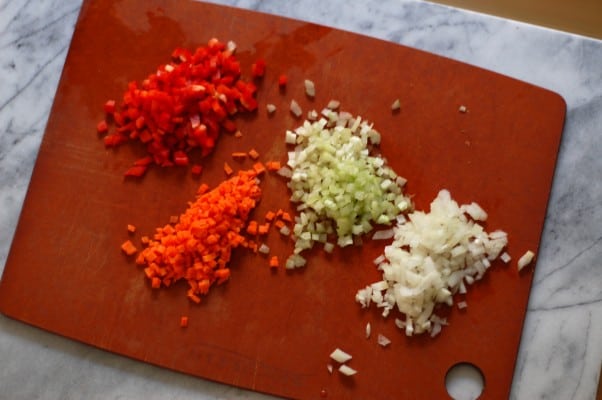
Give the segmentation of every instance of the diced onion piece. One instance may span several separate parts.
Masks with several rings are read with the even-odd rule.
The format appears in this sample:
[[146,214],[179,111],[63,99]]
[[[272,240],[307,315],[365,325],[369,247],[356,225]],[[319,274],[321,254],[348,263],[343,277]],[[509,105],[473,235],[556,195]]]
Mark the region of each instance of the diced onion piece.
[[266,107],[267,112],[270,114],[274,113],[276,111],[276,107],[275,105],[270,103],[271,104],[267,104]]
[[327,106],[327,108],[332,110],[336,110],[339,108],[340,104],[341,103],[337,100],[333,100],[335,99],[331,100],[330,100]]
[[390,239],[394,237],[394,230],[392,229],[389,229],[385,230],[377,231],[373,234],[372,239],[377,240],[385,240]]
[[285,225],[281,227],[279,231],[281,235],[285,236],[289,236],[291,232],[289,227]]
[[307,96],[314,98],[316,93],[315,90],[315,85],[313,81],[307,79],[305,80],[304,81],[305,91]]
[[271,251],[270,250],[269,246],[264,243],[263,243],[259,246],[258,251],[258,252],[263,254],[267,254]]
[[474,202],[469,205],[463,205],[462,204],[461,209],[469,215],[473,219],[477,221],[484,221],[488,218],[487,213],[476,203]]
[[311,110],[308,112],[307,119],[310,121],[315,121],[318,119],[319,115],[317,111],[315,110]]
[[339,348],[337,348],[330,354],[330,358],[339,363],[344,363],[352,359],[352,356]]
[[285,167],[282,167],[276,172],[277,174],[286,178],[290,178],[292,176],[292,172],[289,168]]
[[400,106],[400,101],[399,99],[395,99],[391,106],[391,109],[394,111],[399,110],[401,105]]
[[531,263],[534,257],[534,253],[530,250],[529,250],[523,254],[519,259],[517,264],[518,268],[519,271],[523,269],[523,268]]
[[236,43],[235,42],[230,40],[231,41],[228,41],[226,46],[226,50],[232,53],[234,53],[237,47]]
[[327,364],[327,369],[330,374],[332,374],[334,369],[334,366],[331,364]]
[[468,112],[467,111],[467,107],[463,105],[462,104],[459,108],[459,112],[464,113]]
[[378,334],[377,339],[377,343],[383,347],[389,346],[388,345],[392,342],[387,337],[381,334]]
[[511,259],[511,257],[507,252],[503,252],[500,256],[500,258],[504,263],[508,263]]
[[348,376],[356,375],[357,371],[350,367],[344,364],[340,366],[339,367],[338,369],[343,375]]
[[299,104],[293,99],[290,104],[290,110],[293,115],[298,118],[302,115],[303,112]]
[[369,322],[366,324],[365,331],[366,338],[369,338],[371,334],[371,325]]
[[465,301],[461,301],[457,303],[457,307],[460,309],[464,309],[467,308],[467,303]]

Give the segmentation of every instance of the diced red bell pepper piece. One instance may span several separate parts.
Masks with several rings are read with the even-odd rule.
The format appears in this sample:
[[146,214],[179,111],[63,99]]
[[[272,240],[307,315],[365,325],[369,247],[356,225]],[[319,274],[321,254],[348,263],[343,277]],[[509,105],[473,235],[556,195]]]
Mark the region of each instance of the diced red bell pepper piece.
[[106,121],[107,120],[101,120],[97,125],[97,132],[101,134],[106,133],[108,130],[108,125]]
[[134,165],[127,170],[124,175],[127,177],[140,177],[144,175],[147,170],[148,166],[146,165]]
[[264,76],[266,68],[266,64],[265,60],[261,59],[258,59],[253,65],[252,63],[251,73],[254,78],[260,78]]
[[115,112],[116,108],[116,104],[115,100],[109,100],[105,102],[104,106],[104,110],[106,114],[112,114]]
[[174,161],[175,165],[183,166],[188,165],[189,161],[188,156],[182,151],[177,151],[175,152],[174,153]]
[[288,81],[287,75],[281,74],[278,79],[278,85],[281,87],[283,87],[287,85]]

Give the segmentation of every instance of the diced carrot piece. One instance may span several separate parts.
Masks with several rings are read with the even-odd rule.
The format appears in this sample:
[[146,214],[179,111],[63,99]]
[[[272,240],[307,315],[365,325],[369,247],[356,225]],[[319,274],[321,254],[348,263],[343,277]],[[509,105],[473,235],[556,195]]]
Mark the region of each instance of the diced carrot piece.
[[248,154],[252,159],[257,160],[259,157],[260,155],[254,148],[250,150],[249,149]]
[[287,222],[293,222],[293,218],[291,216],[288,212],[283,212],[281,216],[282,220],[283,220]]
[[265,167],[262,162],[258,162],[253,165],[253,169],[256,171],[257,175],[260,175],[266,171]]
[[130,255],[136,254],[137,250],[133,243],[129,240],[126,240],[121,246],[121,248],[125,254]]
[[277,229],[281,229],[282,227],[286,225],[284,221],[280,220],[278,220],[274,222],[274,224]]
[[202,166],[197,164],[196,164],[191,167],[191,172],[193,175],[197,175],[197,176],[201,174],[202,172]]
[[247,156],[247,153],[243,152],[233,152],[232,154],[232,158],[236,159],[236,160],[240,161],[244,160]]
[[253,220],[249,222],[246,229],[246,232],[251,235],[256,235],[258,232],[258,222]]
[[266,213],[265,218],[268,221],[273,221],[276,216],[276,213],[273,211],[271,210]]
[[277,256],[272,256],[269,261],[269,264],[270,268],[278,268],[279,266],[279,260]]
[[133,233],[136,231],[136,227],[134,225],[130,224],[128,224],[127,227],[128,232]]
[[269,231],[270,224],[269,223],[265,223],[258,226],[258,234],[261,235],[266,235]]
[[243,135],[241,131],[239,130],[235,132],[234,136],[237,138],[241,138]]
[[230,165],[226,162],[224,164],[224,172],[229,176],[233,174],[233,170]]
[[278,161],[268,161],[267,163],[266,161],[266,166],[267,170],[272,171],[277,171],[281,169],[281,163]]
[[180,319],[180,325],[182,328],[186,328],[188,326],[189,318],[186,316],[182,316]]
[[151,280],[151,287],[155,289],[156,289],[160,288],[161,284],[161,279],[155,276]]

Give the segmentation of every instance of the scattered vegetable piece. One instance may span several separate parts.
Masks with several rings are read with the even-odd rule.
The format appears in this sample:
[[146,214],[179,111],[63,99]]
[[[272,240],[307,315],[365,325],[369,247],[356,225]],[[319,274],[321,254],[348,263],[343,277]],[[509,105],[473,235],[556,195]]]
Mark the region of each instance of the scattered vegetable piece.
[[366,338],[369,338],[371,334],[371,324],[368,322],[366,325],[365,330]]
[[258,234],[258,222],[254,220],[252,220],[247,224],[246,231],[249,235],[253,235],[253,236]]
[[339,108],[340,104],[341,103],[337,100],[333,100],[335,99],[332,100],[331,99],[327,105],[327,108],[331,110],[336,110]]
[[108,130],[108,125],[106,121],[105,120],[101,120],[97,125],[97,132],[101,134],[106,133]]
[[264,243],[263,243],[259,246],[258,251],[259,253],[267,255],[268,253],[269,255],[270,250],[269,246]]
[[266,169],[269,171],[276,171],[280,170],[281,167],[281,163],[278,161],[269,161],[265,163]]
[[182,328],[186,328],[188,326],[189,318],[186,316],[182,316],[180,319],[180,325]]
[[352,359],[352,356],[339,348],[337,348],[330,354],[330,358],[339,363],[344,363]]
[[194,164],[191,169],[191,173],[194,175],[200,175],[202,172],[203,167],[200,165],[198,164]]
[[116,101],[111,99],[106,101],[103,108],[104,108],[104,112],[109,115],[113,114],[115,112],[116,108]]
[[260,155],[253,147],[252,149],[248,151],[248,154],[253,160],[257,160],[260,156]]
[[251,73],[254,78],[260,78],[264,76],[266,68],[266,64],[265,60],[261,59],[260,59],[253,63],[252,66]]
[[226,162],[224,162],[224,171],[227,176],[228,176],[232,175],[234,171],[233,170],[231,166]]
[[158,228],[146,247],[139,253],[136,260],[137,264],[145,266],[144,271],[153,288],[166,287],[184,278],[188,283],[189,287],[187,295],[191,301],[197,303],[201,301],[201,296],[207,294],[213,284],[222,284],[230,278],[230,270],[228,266],[232,250],[240,246],[250,246],[246,238],[241,234],[251,211],[255,206],[261,194],[256,173],[250,170],[239,172],[210,191],[206,185],[201,185],[196,200],[190,204],[187,210],[179,216],[177,223]]
[[293,99],[290,104],[290,110],[293,115],[298,118],[302,115],[303,112],[299,104]]
[[395,99],[391,106],[391,110],[394,111],[396,111],[400,109],[401,105],[400,106],[400,101],[399,99]]
[[131,241],[132,240],[126,240],[121,246],[122,251],[127,255],[132,255],[136,253],[137,251],[137,249]]
[[257,174],[258,175],[259,175],[263,174],[266,170],[266,168],[263,163],[259,162],[256,162],[253,166],[253,168]]
[[278,268],[280,264],[279,262],[279,258],[276,256],[272,256],[269,261],[269,266],[272,268]]
[[348,376],[352,376],[356,374],[357,372],[356,370],[344,364],[342,365],[340,365],[338,369],[343,375]]
[[243,160],[247,157],[247,153],[245,152],[233,152],[231,155],[233,159],[239,160],[239,161]]
[[133,233],[136,231],[136,226],[132,225],[133,224],[128,224],[127,227],[128,232]]
[[459,112],[464,113],[466,113],[468,111],[466,107],[467,106],[461,105],[459,108]]
[[287,85],[288,79],[286,75],[282,74],[281,74],[278,79],[278,85],[282,88],[283,88]]
[[277,109],[275,105],[270,103],[266,105],[266,109],[268,113],[269,114],[273,114],[276,110]]
[[517,263],[518,269],[519,271],[531,263],[534,258],[534,253],[530,250],[528,250],[520,257]]
[[377,342],[380,346],[384,347],[388,346],[391,342],[387,337],[382,334],[378,334],[377,338]]
[[265,223],[258,226],[258,234],[261,235],[266,235],[269,231],[270,225],[269,223]]
[[312,98],[315,97],[316,91],[315,89],[315,85],[313,81],[306,79],[304,81],[305,92],[307,96]]
[[273,221],[276,216],[276,213],[274,211],[270,210],[266,213],[265,217],[266,221],[270,221],[269,222]]

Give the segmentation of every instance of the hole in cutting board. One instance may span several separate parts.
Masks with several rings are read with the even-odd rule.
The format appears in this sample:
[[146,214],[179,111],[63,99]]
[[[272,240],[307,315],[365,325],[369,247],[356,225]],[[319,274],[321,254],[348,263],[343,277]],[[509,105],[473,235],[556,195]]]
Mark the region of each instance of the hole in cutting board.
[[466,362],[462,362],[454,365],[447,371],[445,378],[445,386],[448,393],[454,400],[475,400],[482,394],[485,382],[484,376],[479,368],[473,364]]

